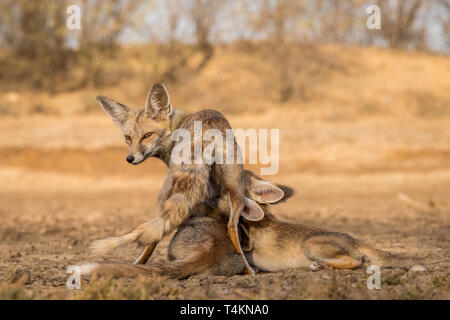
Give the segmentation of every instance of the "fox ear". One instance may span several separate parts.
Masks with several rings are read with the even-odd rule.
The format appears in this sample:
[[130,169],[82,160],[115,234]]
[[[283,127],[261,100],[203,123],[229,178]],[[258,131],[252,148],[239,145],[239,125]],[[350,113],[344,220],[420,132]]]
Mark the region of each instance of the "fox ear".
[[145,114],[149,117],[156,119],[168,119],[172,112],[172,107],[170,102],[170,98],[167,90],[162,83],[156,83],[151,89],[148,95],[147,100],[145,106]]
[[256,202],[249,198],[245,197],[245,203],[244,210],[241,214],[242,217],[249,221],[258,221],[262,220],[264,216],[264,212],[262,209]]
[[103,96],[97,96],[97,100],[100,104],[104,110],[112,119],[117,126],[122,129],[125,123],[128,119],[128,115],[130,110],[131,109],[126,106],[113,100],[107,98]]
[[252,199],[259,203],[274,203],[280,201],[285,196],[284,191],[280,188],[269,182],[253,176],[250,179],[250,186],[248,190],[247,190],[251,198]]
[[290,198],[295,194],[296,194],[296,190],[295,190],[291,187],[285,185],[277,184],[275,185],[282,190],[284,194],[283,198],[279,201],[276,203],[281,203],[286,201]]

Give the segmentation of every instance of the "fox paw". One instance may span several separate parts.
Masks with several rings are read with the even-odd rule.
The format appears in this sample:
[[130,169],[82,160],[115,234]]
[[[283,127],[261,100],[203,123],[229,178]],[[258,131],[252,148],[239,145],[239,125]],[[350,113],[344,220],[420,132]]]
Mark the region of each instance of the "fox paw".
[[307,267],[312,271],[318,271],[324,268],[323,266],[324,265],[315,261],[314,261]]

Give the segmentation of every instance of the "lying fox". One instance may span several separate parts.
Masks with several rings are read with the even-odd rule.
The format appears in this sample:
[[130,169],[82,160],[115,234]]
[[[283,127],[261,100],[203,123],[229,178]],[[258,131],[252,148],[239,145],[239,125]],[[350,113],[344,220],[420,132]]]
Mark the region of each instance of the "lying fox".
[[[251,265],[263,271],[279,271],[288,268],[318,266],[326,266],[342,269],[352,269],[360,267],[365,263],[369,263],[384,267],[410,268],[416,263],[410,258],[397,256],[385,251],[373,248],[346,234],[280,221],[270,212],[268,203],[275,204],[292,196],[293,192],[292,188],[271,184],[250,171],[244,170],[244,177],[246,197],[244,214],[240,226],[243,234],[242,241],[246,256]],[[109,275],[131,277],[156,274],[182,279],[196,274],[223,275],[228,276],[242,273],[246,266],[234,250],[232,244],[226,235],[226,222],[222,213],[228,211],[228,202],[224,194],[204,206],[196,215],[182,224],[169,244],[169,257],[170,263],[149,265],[95,264],[86,265],[81,268],[82,273],[95,273],[101,275]],[[249,216],[254,220],[260,217],[260,221],[248,221]]]
[[[122,131],[129,149],[126,159],[129,163],[136,165],[141,163],[151,156],[161,159],[168,167],[168,173],[158,196],[156,208],[156,217],[150,221],[138,227],[135,231],[127,235],[126,242],[137,242],[141,244],[148,245],[144,255],[140,257],[136,263],[145,263],[150,256],[157,243],[167,234],[174,230],[189,218],[196,207],[209,200],[217,197],[219,187],[223,189],[229,202],[229,210],[221,212],[229,218],[228,227],[229,237],[236,251],[240,254],[248,274],[255,274],[246,260],[239,241],[238,230],[239,217],[244,209],[243,167],[237,159],[239,154],[239,149],[234,139],[231,147],[235,160],[233,164],[208,163],[205,159],[197,159],[195,152],[191,155],[190,163],[175,164],[171,159],[172,152],[176,144],[172,139],[172,135],[176,129],[185,129],[194,137],[195,122],[200,120],[203,130],[214,129],[220,132],[224,137],[231,128],[225,117],[217,111],[205,110],[191,114],[172,108],[168,92],[163,84],[155,84],[149,94],[144,109],[134,110],[122,104],[102,96],[96,97],[105,111]],[[92,244],[92,252],[100,254],[123,244],[124,238],[111,238],[97,241]],[[222,159],[230,159],[225,152],[230,152],[227,144],[227,149],[223,151]],[[205,142],[201,141],[203,148],[205,148]]]

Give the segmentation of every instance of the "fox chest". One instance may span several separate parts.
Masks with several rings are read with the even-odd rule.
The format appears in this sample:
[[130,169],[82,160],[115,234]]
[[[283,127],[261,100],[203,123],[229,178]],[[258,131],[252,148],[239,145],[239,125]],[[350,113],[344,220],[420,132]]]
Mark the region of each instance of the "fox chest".
[[264,271],[279,271],[284,269],[308,266],[311,262],[304,254],[301,241],[289,241],[281,242],[271,233],[264,233],[254,237],[253,242],[253,250],[247,254],[248,260],[256,267]]

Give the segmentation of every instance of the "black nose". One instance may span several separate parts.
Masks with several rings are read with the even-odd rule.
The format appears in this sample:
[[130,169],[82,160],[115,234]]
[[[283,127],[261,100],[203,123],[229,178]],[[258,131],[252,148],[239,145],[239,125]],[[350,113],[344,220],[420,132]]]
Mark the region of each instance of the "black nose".
[[134,157],[132,156],[127,156],[126,161],[130,163],[132,163],[134,161]]

